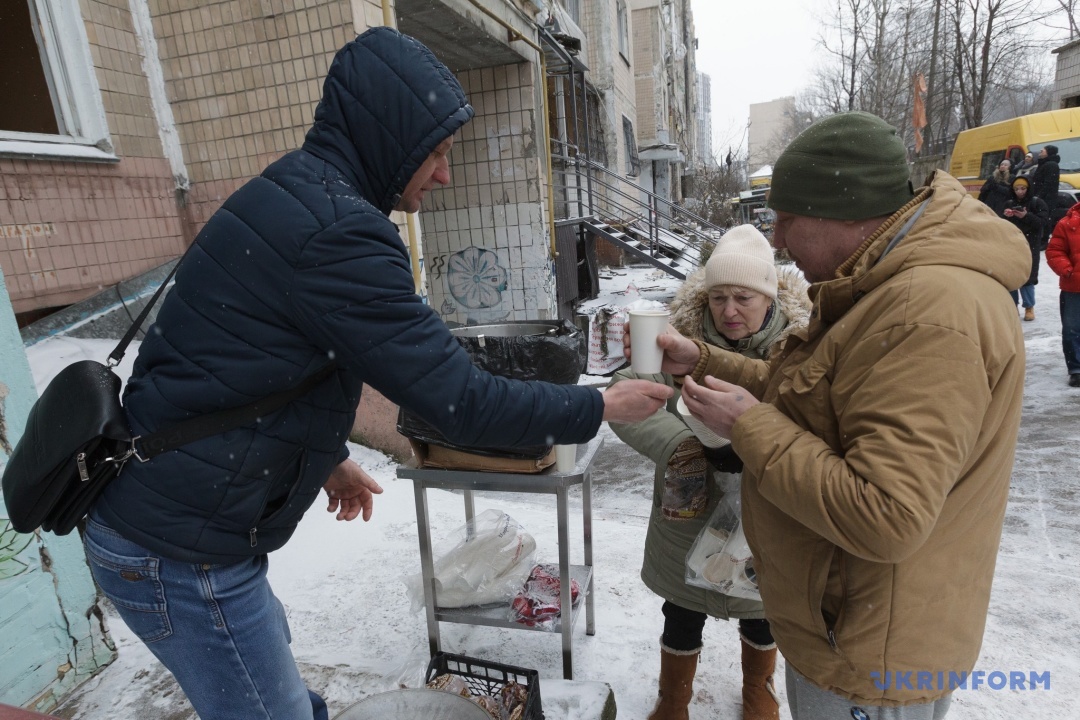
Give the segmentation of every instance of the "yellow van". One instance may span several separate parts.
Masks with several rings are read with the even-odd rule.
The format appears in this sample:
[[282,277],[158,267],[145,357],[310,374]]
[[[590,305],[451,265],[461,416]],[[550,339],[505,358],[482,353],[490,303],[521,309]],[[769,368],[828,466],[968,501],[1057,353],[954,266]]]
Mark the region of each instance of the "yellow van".
[[1009,159],[1014,167],[1021,163],[1026,152],[1032,152],[1037,159],[1040,150],[1048,144],[1057,146],[1060,157],[1060,180],[1073,188],[1080,188],[1080,106],[1027,115],[962,131],[958,134],[952,153],[949,172],[961,182],[971,194],[977,194],[983,185],[1003,159]]

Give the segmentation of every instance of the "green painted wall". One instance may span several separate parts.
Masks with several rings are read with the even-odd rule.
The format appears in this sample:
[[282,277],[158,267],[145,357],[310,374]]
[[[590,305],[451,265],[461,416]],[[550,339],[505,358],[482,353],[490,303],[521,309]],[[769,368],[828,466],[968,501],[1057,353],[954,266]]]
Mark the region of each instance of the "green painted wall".
[[[104,628],[92,580],[77,532],[61,538],[48,533],[18,534],[10,526],[5,509],[0,500],[0,703],[46,712],[53,709],[62,697],[115,659],[115,651]],[[37,396],[3,276],[0,270],[0,470],[23,432],[26,416]]]

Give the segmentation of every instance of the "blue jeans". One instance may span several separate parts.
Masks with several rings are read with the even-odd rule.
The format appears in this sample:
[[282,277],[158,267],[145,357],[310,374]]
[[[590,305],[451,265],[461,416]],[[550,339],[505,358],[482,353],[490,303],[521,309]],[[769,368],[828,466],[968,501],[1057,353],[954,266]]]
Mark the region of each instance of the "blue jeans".
[[1064,356],[1069,374],[1080,374],[1080,293],[1061,291],[1060,296],[1060,313],[1062,325],[1062,339]]
[[236,564],[214,565],[184,563],[161,557],[126,539],[91,516],[87,521],[84,542],[92,574],[123,620],[175,677],[200,717],[215,720],[328,720],[328,710],[322,698],[306,689],[290,649],[291,638],[284,610],[266,580],[268,561],[264,554]]
[[1020,304],[1025,308],[1035,308],[1035,285],[1024,285],[1017,291],[1009,291],[1015,303]]

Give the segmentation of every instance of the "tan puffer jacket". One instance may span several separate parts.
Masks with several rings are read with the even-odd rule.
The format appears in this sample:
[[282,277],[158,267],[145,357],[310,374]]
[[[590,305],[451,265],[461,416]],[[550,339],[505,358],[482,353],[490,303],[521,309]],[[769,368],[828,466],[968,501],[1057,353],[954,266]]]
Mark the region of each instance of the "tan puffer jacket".
[[[1008,292],[1027,278],[1031,256],[1023,235],[975,201],[954,178],[940,171],[912,202],[887,221],[840,270],[837,279],[811,286],[814,310],[808,330],[793,336],[773,362],[731,361],[731,354],[709,351],[694,375],[713,374],[743,386],[765,401],[743,414],[733,427],[732,444],[744,462],[743,520],[757,563],[762,597],[780,650],[793,668],[819,686],[867,705],[900,705],[929,702],[950,692],[936,681],[939,673],[971,671],[980,651],[1020,420],[1025,366],[1023,336]],[[922,199],[927,205],[899,243],[883,256],[888,243],[918,211]],[[911,689],[882,681],[885,673],[912,672]],[[918,687],[914,679],[919,671],[933,673],[929,686]]]

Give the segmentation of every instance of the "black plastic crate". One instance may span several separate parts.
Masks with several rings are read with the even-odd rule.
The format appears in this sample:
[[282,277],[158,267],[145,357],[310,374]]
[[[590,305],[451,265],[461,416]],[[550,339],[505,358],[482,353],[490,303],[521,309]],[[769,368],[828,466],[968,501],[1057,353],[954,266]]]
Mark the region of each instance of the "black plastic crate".
[[488,695],[497,699],[502,688],[512,681],[525,687],[527,692],[523,720],[544,720],[540,692],[538,671],[488,661],[461,655],[439,652],[433,657],[428,665],[425,682],[430,683],[435,677],[446,674],[461,676],[473,695]]

